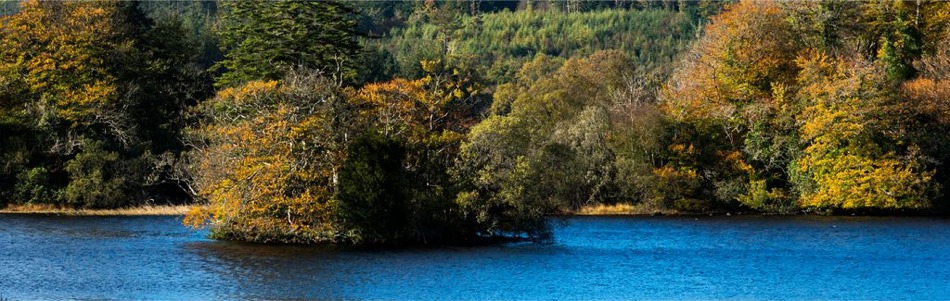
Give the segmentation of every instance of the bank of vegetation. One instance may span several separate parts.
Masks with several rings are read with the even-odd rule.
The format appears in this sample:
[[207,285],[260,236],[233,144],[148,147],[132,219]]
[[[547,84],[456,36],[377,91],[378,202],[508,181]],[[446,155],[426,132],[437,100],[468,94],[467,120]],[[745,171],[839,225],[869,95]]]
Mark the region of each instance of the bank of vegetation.
[[261,242],[375,244],[424,243],[470,243],[503,238],[543,241],[551,238],[546,216],[563,212],[650,211],[688,213],[741,212],[788,213],[946,213],[948,138],[950,87],[950,3],[910,1],[834,2],[527,1],[283,2],[25,2],[3,8],[0,62],[0,202],[13,205],[50,204],[75,208],[118,208],[156,200],[192,199],[198,204],[186,216],[187,225],[210,228],[217,238]]

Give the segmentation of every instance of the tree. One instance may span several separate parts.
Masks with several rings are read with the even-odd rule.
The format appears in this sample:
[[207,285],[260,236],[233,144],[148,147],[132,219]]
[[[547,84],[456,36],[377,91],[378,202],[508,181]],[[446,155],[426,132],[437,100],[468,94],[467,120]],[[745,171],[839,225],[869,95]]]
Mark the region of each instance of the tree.
[[[943,167],[950,158],[950,141],[943,136],[933,134],[950,131],[950,39],[946,36],[936,43],[935,51],[925,55],[913,63],[918,72],[918,78],[902,83],[900,97],[906,100],[902,103],[912,117],[908,119],[908,139],[918,143],[921,149],[921,153],[929,157],[932,162],[927,165],[935,168],[934,180],[942,187],[950,186],[950,176]],[[945,194],[942,198],[935,200],[934,205],[946,211],[947,201]]]
[[890,209],[899,208],[919,209],[928,207],[935,187],[932,182],[933,171],[927,169],[916,145],[902,146],[899,140],[904,138],[899,131],[901,119],[900,106],[890,93],[884,71],[862,62],[836,61],[819,52],[798,60],[802,68],[800,97],[807,106],[797,118],[802,125],[801,135],[806,144],[803,155],[797,162],[801,171],[809,175],[816,188],[803,194],[803,206],[821,209],[863,209],[867,208]]
[[[397,76],[408,78],[417,78],[425,76],[417,62],[424,60],[438,60],[451,65],[463,65],[457,62],[476,62],[475,69],[492,83],[499,84],[513,81],[521,66],[540,54],[566,59],[590,55],[600,50],[619,50],[628,55],[642,71],[655,70],[659,73],[668,74],[676,57],[689,47],[689,43],[696,35],[698,28],[694,25],[702,23],[709,15],[701,14],[695,16],[657,9],[640,10],[626,9],[592,9],[574,13],[567,13],[554,9],[547,10],[539,8],[548,1],[532,1],[534,7],[471,16],[447,9],[444,4],[434,9],[418,9],[403,28],[396,27],[385,37],[365,43],[367,48],[381,49],[389,53],[398,64]],[[606,6],[609,2],[589,3],[591,7]],[[558,5],[557,0],[550,5]]]
[[[497,94],[492,114],[473,128],[462,145],[456,173],[464,185],[457,202],[487,232],[507,232],[520,228],[534,229],[527,234],[543,238],[546,232],[543,216],[561,210],[569,210],[590,204],[643,201],[647,196],[647,188],[652,177],[653,159],[663,133],[662,118],[654,103],[654,95],[637,76],[629,58],[620,51],[602,51],[587,57],[570,59],[554,68],[558,61],[539,55],[516,75],[521,80],[506,86],[504,94]],[[649,133],[641,131],[659,130]]]
[[683,191],[689,194],[683,197],[667,196],[676,199],[701,199],[713,207],[727,208],[739,204],[759,209],[788,207],[790,191],[787,166],[793,159],[798,146],[793,118],[798,109],[785,95],[794,84],[798,69],[793,60],[810,37],[798,38],[789,14],[795,9],[787,9],[778,3],[749,1],[741,1],[714,18],[706,28],[704,36],[696,43],[666,84],[661,94],[664,112],[675,122],[668,166],[657,171],[666,177],[681,173],[698,182],[699,191]]
[[399,142],[373,132],[369,132],[357,137],[348,148],[346,157],[339,176],[340,186],[334,210],[341,224],[348,232],[347,236],[356,243],[382,243],[403,241],[409,235],[411,215],[406,186],[411,185],[403,167],[405,152]]
[[330,79],[317,72],[293,71],[281,81],[251,81],[241,86],[220,90],[216,97],[201,104],[198,109],[204,120],[191,134],[190,139],[195,146],[191,159],[195,187],[199,197],[208,203],[207,208],[195,207],[186,219],[186,223],[195,226],[210,224],[214,236],[227,239],[262,242],[296,242],[301,243],[336,242],[346,238],[335,235],[341,230],[334,221],[334,206],[340,183],[340,171],[346,155],[347,141],[354,131],[350,126],[354,116],[339,87]]
[[[916,106],[899,98],[895,84],[917,73],[910,63],[928,43],[922,40],[922,29],[942,26],[939,17],[931,19],[919,17],[941,11],[940,5],[922,5],[904,1],[857,3],[816,2],[776,4],[747,1],[734,5],[725,13],[716,17],[664,89],[664,110],[675,122],[669,165],[659,171],[666,175],[699,175],[699,194],[759,210],[786,212],[796,208],[862,210],[867,208],[888,209],[927,208],[936,188],[932,163],[937,145],[921,131],[934,125],[924,120],[934,115],[914,111]],[[926,85],[905,86],[905,90],[915,90]],[[696,190],[683,190],[686,195],[695,196]]]
[[455,69],[447,69],[438,62],[426,61],[421,64],[428,74],[423,78],[416,80],[395,79],[387,82],[365,85],[352,99],[354,105],[360,107],[364,125],[377,131],[387,140],[399,142],[405,149],[404,167],[407,180],[402,192],[407,198],[406,209],[411,217],[406,237],[410,239],[425,240],[456,239],[470,235],[461,229],[463,223],[457,216],[458,208],[453,202],[457,188],[448,173],[448,169],[457,157],[462,139],[483,108],[484,96],[480,82]]
[[236,1],[222,3],[221,26],[219,33],[225,57],[212,68],[223,69],[223,73],[216,79],[216,87],[236,86],[251,80],[276,80],[282,78],[291,68],[300,67],[322,71],[347,80],[353,77],[353,59],[359,48],[354,30],[356,22],[351,18],[352,10],[342,3],[335,1]]
[[22,3],[20,13],[4,17],[3,50],[3,70],[5,89],[10,101],[26,101],[36,99],[39,103],[34,107],[38,126],[51,125],[61,121],[70,127],[87,127],[98,124],[110,127],[121,140],[132,139],[123,132],[128,126],[123,118],[122,92],[117,82],[118,67],[135,53],[130,35],[132,28],[123,26],[128,23],[116,2],[69,3],[28,1]]

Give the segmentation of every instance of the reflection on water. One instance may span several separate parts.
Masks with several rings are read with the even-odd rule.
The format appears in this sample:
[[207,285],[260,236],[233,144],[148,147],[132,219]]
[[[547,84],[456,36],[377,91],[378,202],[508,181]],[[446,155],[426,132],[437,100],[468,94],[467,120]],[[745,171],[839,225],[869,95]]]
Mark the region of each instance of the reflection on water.
[[942,219],[914,218],[744,217],[688,218],[574,218],[556,229],[557,242],[550,245],[519,244],[466,248],[449,247],[393,250],[359,250],[319,247],[260,245],[212,241],[204,238],[205,233],[184,228],[177,217],[63,217],[0,215],[0,295],[12,300],[82,298],[151,299],[697,299],[950,299],[950,222]]
[[193,242],[185,245],[184,249],[203,259],[202,268],[219,276],[224,282],[234,286],[227,295],[232,298],[258,298],[271,299],[282,296],[288,296],[287,292],[293,292],[292,299],[319,299],[341,295],[334,288],[351,285],[336,279],[332,282],[324,275],[331,275],[330,265],[338,256],[331,249],[295,246],[260,245],[221,242]]

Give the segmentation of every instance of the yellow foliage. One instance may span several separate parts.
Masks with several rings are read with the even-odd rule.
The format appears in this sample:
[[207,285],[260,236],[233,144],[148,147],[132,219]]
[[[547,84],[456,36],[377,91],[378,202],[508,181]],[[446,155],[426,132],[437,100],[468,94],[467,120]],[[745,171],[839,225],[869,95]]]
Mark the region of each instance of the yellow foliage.
[[[752,208],[759,209],[769,209],[768,206],[773,203],[780,203],[789,197],[786,192],[780,189],[773,188],[769,188],[766,180],[750,180],[748,191],[746,194],[739,196],[739,201]],[[778,210],[782,208],[774,208]]]
[[342,150],[334,143],[334,135],[344,136],[330,125],[333,113],[329,104],[299,98],[291,93],[308,87],[293,87],[272,81],[251,81],[242,86],[223,90],[214,98],[201,105],[201,111],[210,121],[195,130],[195,135],[203,142],[194,153],[196,185],[199,195],[209,203],[205,209],[197,208],[187,215],[186,224],[196,227],[210,225],[218,233],[240,239],[265,241],[279,237],[310,237],[314,239],[325,239],[333,230],[331,206],[336,172],[342,162]]
[[831,59],[826,55],[815,53],[797,60],[803,71],[799,79],[803,86],[800,93],[807,106],[798,117],[801,127],[801,138],[808,143],[804,150],[804,154],[797,163],[799,169],[809,175],[816,185],[816,190],[802,196],[802,205],[807,207],[857,209],[862,208],[921,208],[929,206],[929,197],[933,187],[932,181],[933,171],[927,170],[920,164],[920,155],[915,147],[911,147],[904,158],[900,158],[893,152],[884,152],[875,140],[875,136],[885,136],[882,131],[900,122],[898,114],[889,114],[895,105],[885,89],[884,73],[879,68],[859,62],[849,62]]
[[[384,135],[404,142],[408,148],[409,159],[432,160],[437,158],[447,165],[453,160],[451,156],[463,138],[463,133],[475,119],[465,111],[470,100],[478,93],[477,89],[466,82],[455,78],[443,78],[438,75],[431,74],[419,80],[395,79],[388,82],[365,85],[351,100],[355,105],[365,109],[360,111],[360,117],[365,123],[375,126]],[[423,64],[433,71],[438,61]]]
[[803,197],[803,206],[823,208],[842,208],[846,209],[867,208],[929,208],[928,188],[933,175],[933,171],[921,171],[919,166],[900,161],[890,156],[874,159],[850,155],[820,158],[807,157],[799,164],[811,166],[818,189],[813,193]]
[[753,173],[753,167],[744,161],[743,154],[741,151],[725,151],[718,154],[726,164],[731,164],[733,169],[749,173]]
[[134,51],[133,44],[121,27],[120,14],[117,1],[43,1],[30,0],[21,2],[19,13],[0,17],[3,27],[0,33],[0,45],[4,45],[0,51],[0,74],[17,74],[16,79],[26,90],[20,92],[35,96],[58,116],[74,126],[90,124],[104,113],[105,108],[120,100],[114,78],[105,59]]
[[689,168],[682,168],[678,169],[668,166],[663,166],[653,170],[655,184],[652,186],[654,190],[650,194],[651,201],[657,205],[667,208],[671,208],[676,202],[680,201],[689,200],[698,196],[698,191],[701,179],[695,169]]

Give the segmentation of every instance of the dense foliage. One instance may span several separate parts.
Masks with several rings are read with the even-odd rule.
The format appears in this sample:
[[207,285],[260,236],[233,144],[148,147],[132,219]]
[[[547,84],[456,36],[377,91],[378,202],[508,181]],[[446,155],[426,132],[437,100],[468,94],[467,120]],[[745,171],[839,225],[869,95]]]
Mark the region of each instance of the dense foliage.
[[[658,118],[654,99],[642,82],[630,77],[635,73],[629,58],[619,51],[603,51],[589,56],[565,61],[546,56],[539,56],[524,66],[518,74],[518,81],[498,88],[490,115],[473,128],[462,148],[458,170],[467,188],[459,197],[460,202],[480,207],[515,208],[529,215],[541,216],[551,213],[550,208],[575,209],[583,205],[603,203],[638,202],[648,197],[642,182],[651,176],[651,156],[659,150],[663,123]],[[503,229],[506,218],[502,216],[485,216]]]
[[463,68],[471,68],[493,83],[510,82],[521,65],[540,54],[565,58],[588,55],[599,50],[615,49],[625,52],[642,71],[657,69],[667,72],[675,56],[687,47],[696,33],[696,25],[704,20],[706,16],[671,10],[640,10],[612,9],[581,11],[566,13],[562,10],[531,8],[487,14],[473,14],[450,7],[429,5],[420,8],[407,18],[405,27],[397,27],[385,38],[367,42],[373,60],[383,64],[392,64],[386,69],[390,74],[367,74],[375,79],[396,76],[413,78],[423,75],[419,61],[439,61]]
[[919,79],[903,84],[918,74],[914,61],[921,67],[944,54],[937,45],[947,38],[948,4],[940,2],[920,2],[885,1],[837,3],[833,2],[775,3],[742,2],[716,17],[666,86],[663,94],[665,111],[676,123],[670,154],[688,159],[667,163],[670,168],[702,175],[686,177],[698,188],[681,197],[695,197],[706,202],[708,207],[739,206],[768,211],[813,210],[870,210],[897,209],[920,210],[941,204],[935,194],[944,184],[934,178],[945,158],[938,146],[947,143],[938,135],[924,134],[940,113],[934,112],[918,97],[907,97],[900,87],[927,80]]
[[183,107],[206,97],[209,85],[204,72],[191,63],[190,42],[182,39],[183,29],[179,23],[149,20],[135,4],[112,1],[78,2],[53,2],[23,1],[19,6],[17,13],[1,17],[0,48],[0,135],[4,139],[0,146],[0,202],[39,203],[88,207],[115,207],[156,195],[176,181],[164,171],[184,147],[177,138],[184,125]]
[[3,3],[0,23],[0,203],[102,208],[135,205],[151,199],[192,199],[199,203],[185,219],[192,226],[209,226],[217,238],[262,242],[375,244],[467,242],[512,238],[539,241],[550,239],[547,216],[595,205],[632,204],[648,212],[946,212],[950,140],[939,134],[950,130],[950,4],[943,2],[902,1],[835,2],[595,1],[408,1],[402,2],[280,1],[205,2],[197,1],[133,3],[108,1]]
[[357,50],[358,45],[354,35],[355,22],[350,18],[351,8],[335,1],[253,1],[231,1],[223,2],[223,11],[220,22],[221,29],[219,33],[226,57],[215,65],[225,71],[215,80],[218,87],[238,85],[247,81],[262,79],[276,80],[291,68],[300,67],[336,72],[343,76],[353,76],[346,71],[351,69],[352,60],[348,60]]

